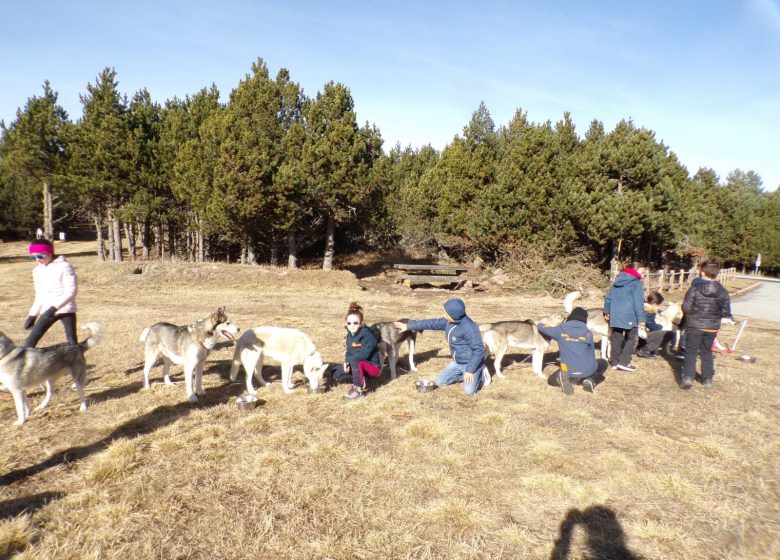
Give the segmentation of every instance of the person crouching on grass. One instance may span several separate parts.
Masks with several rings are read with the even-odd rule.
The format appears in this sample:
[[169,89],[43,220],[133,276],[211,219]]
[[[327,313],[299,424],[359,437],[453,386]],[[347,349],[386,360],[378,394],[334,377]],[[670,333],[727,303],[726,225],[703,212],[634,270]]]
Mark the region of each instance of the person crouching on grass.
[[656,314],[659,310],[665,299],[659,292],[655,291],[648,294],[644,306],[645,313],[646,335],[644,342],[640,339],[636,353],[639,356],[646,359],[653,359],[657,358],[657,351],[662,348],[668,355],[671,343],[675,340],[675,333],[672,331],[664,331],[663,326],[658,324],[655,319]]
[[483,387],[488,385],[491,380],[490,374],[484,364],[484,346],[478,326],[471,318],[466,315],[465,304],[461,299],[454,298],[446,301],[444,305],[445,317],[423,320],[411,320],[407,323],[397,322],[392,323],[401,332],[407,331],[440,330],[445,332],[452,356],[452,361],[441,371],[436,380],[436,385],[441,386],[464,382],[464,392],[469,395],[474,395]]
[[700,269],[700,277],[693,280],[683,299],[682,309],[686,319],[686,338],[684,364],[680,388],[689,389],[693,384],[695,374],[697,357],[701,357],[701,383],[704,388],[712,387],[714,374],[714,360],[712,352],[712,346],[722,324],[734,325],[730,305],[730,297],[727,290],[716,280],[720,271],[720,266],[713,262],[703,262]]
[[38,239],[31,243],[28,250],[31,258],[36,260],[37,265],[32,272],[35,292],[35,298],[22,328],[31,331],[24,343],[25,347],[34,347],[55,322],[62,321],[68,344],[77,344],[76,317],[76,296],[78,288],[77,278],[74,269],[64,256],[56,256],[51,241],[44,239]]
[[363,308],[355,302],[351,302],[348,309],[345,322],[345,327],[348,331],[345,339],[346,349],[344,363],[336,366],[331,371],[334,381],[338,383],[351,382],[351,387],[343,398],[348,401],[359,399],[363,397],[366,389],[365,374],[375,378],[381,371],[381,366],[377,340],[369,327],[364,324]]
[[585,391],[593,392],[600,376],[606,371],[608,364],[606,360],[595,358],[595,346],[592,332],[587,327],[588,312],[580,307],[576,307],[571,312],[566,320],[558,326],[553,327],[538,323],[537,328],[542,335],[555,339],[559,345],[560,367],[550,378],[550,384],[560,386],[566,395],[571,395],[573,391],[572,381],[582,386]]

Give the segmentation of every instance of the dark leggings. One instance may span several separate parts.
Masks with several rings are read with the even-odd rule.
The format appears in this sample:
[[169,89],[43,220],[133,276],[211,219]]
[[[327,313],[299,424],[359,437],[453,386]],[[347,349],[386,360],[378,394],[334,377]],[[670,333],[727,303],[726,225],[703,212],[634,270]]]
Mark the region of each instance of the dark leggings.
[[628,366],[631,362],[631,358],[638,340],[638,327],[627,329],[613,327],[610,337],[610,360],[611,365],[618,365]]
[[34,347],[54,323],[58,321],[62,321],[67,342],[71,344],[78,344],[76,329],[77,322],[75,313],[65,313],[56,315],[50,318],[43,318],[39,316],[34,325],[24,344],[27,347]]

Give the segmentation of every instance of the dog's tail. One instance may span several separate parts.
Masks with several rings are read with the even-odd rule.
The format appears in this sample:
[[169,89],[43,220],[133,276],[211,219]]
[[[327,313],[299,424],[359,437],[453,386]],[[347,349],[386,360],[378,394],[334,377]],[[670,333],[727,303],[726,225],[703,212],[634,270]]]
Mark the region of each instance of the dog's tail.
[[90,336],[79,344],[86,350],[90,349],[96,346],[101,342],[104,330],[100,324],[96,322],[90,322],[85,324],[82,328],[90,332]]
[[139,342],[145,343],[147,337],[151,328],[152,327],[146,327],[142,332],[139,338]]
[[564,301],[564,308],[567,314],[572,312],[574,305],[575,301],[579,299],[582,295],[581,291],[577,290],[569,293],[565,296]]

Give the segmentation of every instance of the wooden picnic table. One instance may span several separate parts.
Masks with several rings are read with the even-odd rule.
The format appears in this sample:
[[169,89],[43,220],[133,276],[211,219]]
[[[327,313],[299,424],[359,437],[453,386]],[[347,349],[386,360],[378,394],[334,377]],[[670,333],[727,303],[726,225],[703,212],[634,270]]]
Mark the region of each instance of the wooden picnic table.
[[402,282],[411,287],[412,285],[425,283],[432,284],[457,284],[455,288],[459,288],[469,280],[468,273],[470,268],[462,265],[442,265],[420,264],[394,264],[392,268],[405,272],[401,277]]

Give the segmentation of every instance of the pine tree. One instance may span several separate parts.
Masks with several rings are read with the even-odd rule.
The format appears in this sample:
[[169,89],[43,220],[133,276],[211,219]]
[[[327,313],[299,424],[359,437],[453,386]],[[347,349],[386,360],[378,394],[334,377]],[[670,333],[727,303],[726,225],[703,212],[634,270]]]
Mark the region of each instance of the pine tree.
[[49,81],[44,81],[42,96],[29,98],[23,110],[18,110],[14,121],[7,127],[1,121],[2,139],[0,143],[0,169],[3,179],[6,202],[13,211],[8,213],[6,228],[19,233],[32,231],[42,223],[46,239],[54,239],[54,223],[67,217],[68,208],[72,206],[72,197],[67,188],[66,180],[67,154],[66,150],[70,124],[67,113],[57,102],[58,94],[51,89]]

